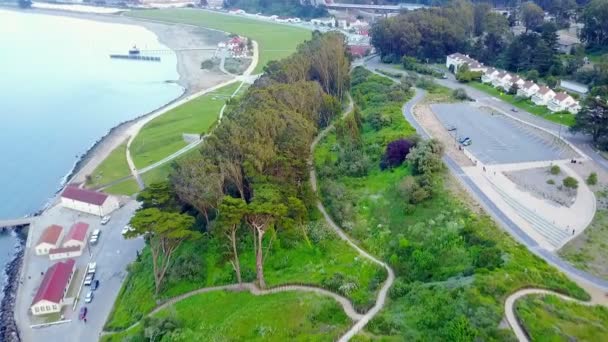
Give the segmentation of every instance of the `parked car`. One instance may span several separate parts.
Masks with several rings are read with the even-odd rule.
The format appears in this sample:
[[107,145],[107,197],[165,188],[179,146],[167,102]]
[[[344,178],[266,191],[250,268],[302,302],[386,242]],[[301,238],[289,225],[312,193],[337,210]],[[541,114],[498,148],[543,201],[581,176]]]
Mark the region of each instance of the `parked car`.
[[470,139],[467,140],[462,143],[463,146],[470,146],[472,144],[472,140]]
[[89,291],[86,296],[85,299],[85,303],[91,303],[93,299],[94,295],[92,291]]
[[88,311],[87,307],[81,307],[79,314],[79,320],[81,320],[85,319]]
[[460,139],[459,138],[459,143],[463,144],[467,141],[471,139],[469,137],[465,137]]
[[123,228],[122,233],[123,235],[127,234],[129,232],[134,230],[133,226],[127,225]]
[[100,283],[99,280],[94,280],[91,286],[91,290],[94,291],[98,289]]
[[107,215],[109,216],[106,216],[102,217],[101,222],[102,225],[104,225],[108,223],[110,221],[111,217],[112,216]]
[[91,245],[96,245],[98,242],[98,238],[94,236],[90,238],[89,243]]
[[517,109],[513,108],[511,108],[511,111],[514,112],[519,112]]
[[87,273],[88,274],[94,274],[96,271],[96,262],[91,262],[88,264]]
[[92,234],[91,237],[94,237],[99,238],[100,234],[101,234],[101,230],[99,229],[95,229]]
[[90,286],[92,283],[94,279],[95,275],[95,273],[90,273],[89,275],[88,273],[85,279],[84,284],[86,286]]
[[457,128],[456,127],[452,125],[448,125],[446,128],[447,128],[447,131],[455,131]]

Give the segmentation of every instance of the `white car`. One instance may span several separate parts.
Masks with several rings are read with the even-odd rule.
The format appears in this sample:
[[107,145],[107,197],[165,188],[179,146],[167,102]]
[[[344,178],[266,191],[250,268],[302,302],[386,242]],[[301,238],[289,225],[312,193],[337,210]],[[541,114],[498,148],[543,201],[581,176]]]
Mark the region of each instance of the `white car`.
[[94,230],[91,236],[92,237],[99,238],[99,236],[101,232],[101,230],[99,229],[95,229],[97,230]]
[[129,225],[127,225],[123,228],[122,233],[124,235],[131,231],[134,231],[134,228]]
[[88,264],[87,274],[91,274],[96,272],[96,262],[92,262]]
[[91,273],[86,276],[84,283],[85,286],[90,286],[94,279],[94,273]]
[[89,241],[90,245],[96,245],[98,242],[98,237],[94,236],[92,236]]
[[112,216],[104,216],[101,220],[101,224],[104,225],[108,223],[110,221],[111,217]]
[[89,291],[86,296],[85,299],[85,303],[91,303],[93,299],[94,295],[92,291]]

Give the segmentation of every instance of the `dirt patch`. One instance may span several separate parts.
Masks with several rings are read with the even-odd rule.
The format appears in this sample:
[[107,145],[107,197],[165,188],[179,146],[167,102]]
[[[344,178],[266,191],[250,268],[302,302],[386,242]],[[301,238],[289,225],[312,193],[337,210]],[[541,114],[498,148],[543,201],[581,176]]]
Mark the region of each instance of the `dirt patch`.
[[471,197],[471,195],[465,190],[460,182],[456,178],[452,173],[448,172],[445,177],[444,182],[444,186],[447,191],[455,197],[459,199],[465,206],[473,212],[477,214],[486,214],[483,208],[478,201]]
[[568,175],[561,171],[555,175],[551,174],[549,168],[544,167],[542,168],[535,168],[515,171],[505,172],[505,176],[519,187],[523,191],[530,193],[540,199],[548,200],[558,205],[570,207],[576,197],[577,189],[568,189],[563,186],[563,181]]
[[427,103],[415,105],[413,111],[414,116],[420,125],[434,138],[442,142],[445,147],[445,151],[460,167],[470,166],[474,165],[470,159],[468,159],[460,149],[460,146],[445,128],[437,118]]

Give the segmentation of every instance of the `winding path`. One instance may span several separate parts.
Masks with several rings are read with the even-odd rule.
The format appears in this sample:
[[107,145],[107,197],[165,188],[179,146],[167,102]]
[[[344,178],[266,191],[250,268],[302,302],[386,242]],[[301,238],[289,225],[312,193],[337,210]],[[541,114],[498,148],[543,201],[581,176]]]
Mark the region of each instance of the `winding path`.
[[[376,316],[379,311],[384,307],[388,291],[394,282],[395,278],[393,270],[385,263],[371,255],[354,243],[350,238],[333,220],[327,212],[321,201],[317,198],[317,207],[331,228],[336,232],[338,236],[356,250],[361,256],[386,269],[388,276],[378,294],[376,302],[373,307],[358,320],[338,341],[348,341],[364,328],[371,319]],[[310,180],[313,191],[317,194],[318,190],[316,172],[314,166],[314,150],[319,141],[325,137],[329,131],[333,128],[334,124],[332,123],[317,135],[310,147],[310,155],[308,163],[310,170]],[[354,106],[352,98],[348,94],[349,102],[348,107],[343,114],[344,118],[353,111]]]

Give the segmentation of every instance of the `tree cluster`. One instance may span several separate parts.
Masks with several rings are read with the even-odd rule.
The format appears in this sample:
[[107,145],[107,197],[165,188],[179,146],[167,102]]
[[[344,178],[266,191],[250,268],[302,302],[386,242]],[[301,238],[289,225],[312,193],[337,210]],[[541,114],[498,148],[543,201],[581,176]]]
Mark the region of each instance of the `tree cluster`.
[[292,231],[298,229],[306,220],[308,207],[312,202],[308,187],[309,173],[307,163],[310,145],[319,128],[328,124],[341,110],[340,101],[349,87],[349,71],[350,65],[344,38],[340,33],[321,34],[316,31],[311,40],[299,46],[297,52],[286,59],[269,63],[263,76],[248,90],[241,100],[231,103],[225,113],[221,123],[203,143],[200,154],[179,162],[169,178],[180,200],[194,207],[205,220],[206,230],[223,234],[231,245],[231,260],[237,279],[241,281],[237,242],[248,229],[253,237],[256,260],[257,283],[262,287],[266,286],[263,272],[264,246],[273,243],[264,239],[267,232],[273,231],[271,241],[279,231]]

